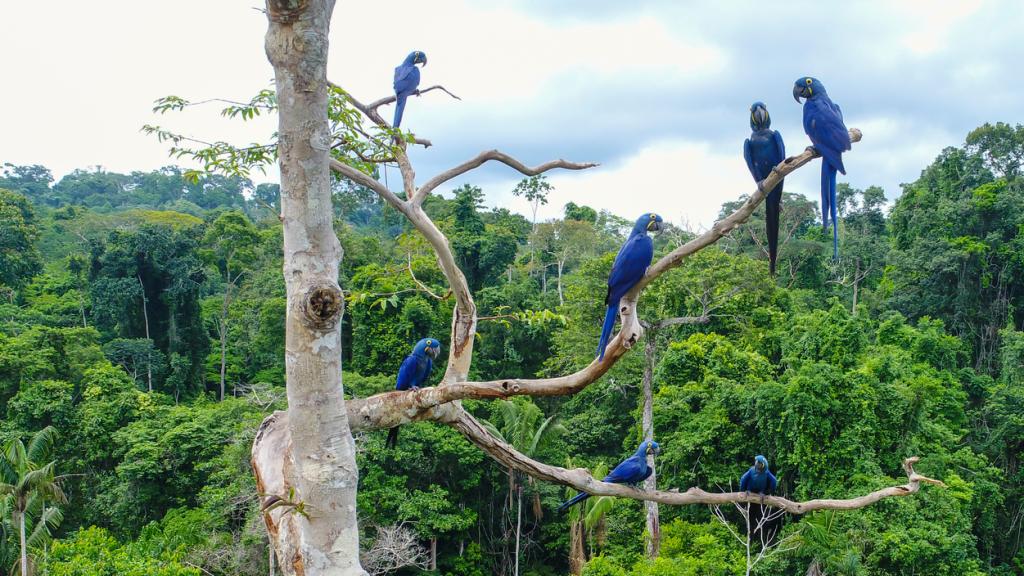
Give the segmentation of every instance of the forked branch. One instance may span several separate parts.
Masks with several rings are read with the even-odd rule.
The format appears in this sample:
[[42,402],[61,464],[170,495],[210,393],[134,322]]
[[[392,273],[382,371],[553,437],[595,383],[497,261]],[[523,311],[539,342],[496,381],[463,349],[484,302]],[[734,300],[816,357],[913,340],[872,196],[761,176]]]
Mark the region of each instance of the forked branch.
[[[606,348],[604,361],[595,360],[577,372],[560,377],[536,379],[505,379],[477,382],[464,381],[471,358],[459,355],[459,371],[453,371],[451,366],[439,386],[404,394],[387,393],[348,402],[350,414],[357,412],[360,417],[351,421],[353,426],[368,429],[393,426],[404,422],[434,418],[429,414],[442,404],[468,398],[504,398],[515,395],[554,396],[574,394],[595,381],[610,369],[643,335],[643,328],[637,314],[637,301],[642,290],[652,281],[671,269],[680,265],[684,259],[713,244],[748,219],[770,190],[783,178],[820,155],[811,147],[800,154],[787,159],[775,167],[767,178],[759,183],[757,190],[733,213],[713,225],[710,230],[675,249],[652,265],[643,279],[621,300],[619,311],[623,326]],[[446,240],[417,205],[401,200],[380,183],[350,167],[340,165],[335,168],[376,191],[410,218],[415,227],[424,234],[437,252],[440,261],[446,261],[457,269]],[[464,315],[453,319],[453,328],[462,325],[463,333],[453,329],[451,360],[455,355],[457,346],[475,329],[475,316],[471,331],[465,329],[470,318]],[[459,285],[452,285],[456,298],[469,304],[466,308],[457,307],[456,314],[467,314],[473,301],[463,280]],[[860,142],[862,135],[858,129],[850,129],[851,142]],[[474,167],[486,161],[486,152],[474,160],[480,160]],[[549,163],[537,168],[555,167]]]
[[558,168],[570,170],[581,170],[598,166],[598,163],[580,163],[570,162],[560,159],[547,162],[532,168],[525,165],[516,159],[504,153],[494,149],[482,153],[470,160],[439,174],[422,185],[413,197],[413,203],[418,205],[422,203],[426,196],[440,185],[478,167],[491,160],[501,162],[527,176],[534,176]]

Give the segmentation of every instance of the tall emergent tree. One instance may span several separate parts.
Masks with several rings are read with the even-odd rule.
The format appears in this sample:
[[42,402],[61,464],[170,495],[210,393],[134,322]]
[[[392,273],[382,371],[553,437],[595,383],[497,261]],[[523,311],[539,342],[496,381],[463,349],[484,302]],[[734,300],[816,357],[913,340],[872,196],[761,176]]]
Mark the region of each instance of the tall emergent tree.
[[[782,178],[818,156],[812,148],[779,164],[742,205],[701,235],[663,255],[623,299],[619,311],[623,326],[607,347],[603,361],[594,361],[571,375],[542,379],[505,378],[491,381],[468,382],[478,319],[473,293],[446,237],[424,210],[424,201],[441,185],[490,161],[500,162],[530,177],[558,168],[580,170],[596,166],[556,160],[531,168],[499,150],[488,150],[419,184],[405,147],[431,144],[423,138],[394,130],[377,110],[395,101],[394,96],[363,104],[326,80],[327,37],[334,0],[267,0],[266,52],[275,70],[277,96],[263,94],[239,109],[280,112],[276,144],[240,150],[219,145],[191,153],[213,170],[224,168],[223,158],[238,165],[263,163],[276,152],[281,173],[281,218],[284,229],[284,271],[288,295],[285,350],[288,412],[277,412],[263,421],[251,450],[259,490],[264,496],[264,516],[284,574],[360,575],[356,497],[358,476],[352,432],[390,428],[418,420],[433,420],[453,427],[500,464],[534,478],[563,484],[594,495],[625,497],[675,505],[758,502],[758,494],[710,493],[694,486],[685,492],[648,491],[596,481],[585,469],[569,470],[538,462],[496,437],[461,405],[461,399],[572,395],[598,380],[645,335],[636,307],[641,293],[652,282],[693,254],[715,243],[751,216],[768,191]],[[341,249],[332,227],[330,171],[374,192],[405,217],[432,247],[454,299],[447,365],[439,385],[412,392],[388,392],[345,402],[342,392],[339,320],[344,302],[337,282]],[[821,509],[855,509],[887,498],[918,493],[921,482],[940,484],[913,471],[914,457],[903,462],[908,484],[883,488],[852,499],[797,502],[775,496],[764,497],[764,504],[798,515]],[[373,177],[379,162],[396,162],[400,168],[403,197]],[[161,110],[183,108],[190,103],[172,98],[157,106]],[[151,126],[148,130],[179,145],[183,138]],[[860,141],[860,131],[850,131],[851,141]],[[367,129],[360,126],[363,117],[373,124]]]
[[[356,510],[357,471],[354,445],[342,396],[340,322],[344,299],[337,281],[342,249],[332,226],[331,175],[329,170],[331,133],[328,121],[328,88],[326,74],[329,26],[335,0],[267,0],[268,29],[264,48],[274,69],[279,110],[278,152],[281,181],[281,218],[283,223],[284,271],[287,293],[286,341],[285,345],[290,455],[278,450],[276,457],[287,472],[287,483],[303,502],[284,516],[272,532],[282,567],[304,575],[361,575]],[[261,470],[257,468],[258,487],[268,490]]]

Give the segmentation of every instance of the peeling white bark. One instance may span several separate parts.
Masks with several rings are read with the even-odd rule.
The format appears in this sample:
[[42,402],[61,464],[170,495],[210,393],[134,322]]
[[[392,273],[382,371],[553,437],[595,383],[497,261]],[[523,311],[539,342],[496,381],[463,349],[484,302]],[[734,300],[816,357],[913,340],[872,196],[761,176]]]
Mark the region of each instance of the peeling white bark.
[[326,69],[329,24],[335,0],[267,0],[266,53],[274,69],[279,108],[278,152],[281,177],[281,213],[284,241],[284,274],[287,292],[285,360],[289,418],[269,417],[261,427],[253,446],[253,466],[264,501],[283,500],[288,503],[270,508],[263,516],[276,547],[283,574],[364,576],[359,560],[356,496],[358,477],[355,452],[342,393],[340,320],[344,301],[337,280],[342,250],[333,229],[330,190],[328,104]]

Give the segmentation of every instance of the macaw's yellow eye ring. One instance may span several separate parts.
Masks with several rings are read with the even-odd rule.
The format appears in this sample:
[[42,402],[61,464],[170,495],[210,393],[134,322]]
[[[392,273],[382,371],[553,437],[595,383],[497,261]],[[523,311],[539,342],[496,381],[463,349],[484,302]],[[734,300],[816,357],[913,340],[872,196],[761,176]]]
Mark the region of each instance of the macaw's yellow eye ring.
[[656,214],[651,213],[650,215],[649,213],[649,217],[651,220],[655,220],[656,218]]
[[807,78],[806,77],[805,82],[808,86],[812,84],[813,80],[811,78]]

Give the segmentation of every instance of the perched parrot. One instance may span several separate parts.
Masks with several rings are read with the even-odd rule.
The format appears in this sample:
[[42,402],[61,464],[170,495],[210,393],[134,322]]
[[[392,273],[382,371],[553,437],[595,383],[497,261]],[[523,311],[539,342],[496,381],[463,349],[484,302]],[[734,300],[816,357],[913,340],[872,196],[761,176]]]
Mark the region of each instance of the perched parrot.
[[[658,443],[652,440],[644,440],[632,455],[614,468],[602,481],[608,483],[636,485],[651,476],[652,470],[647,464],[646,454],[657,454],[661,451]],[[589,493],[581,492],[561,505],[557,511],[563,512],[572,506],[590,497]]]
[[420,80],[420,70],[416,67],[416,63],[426,65],[427,60],[424,52],[414,51],[407,56],[401,65],[395,68],[393,85],[397,99],[393,125],[394,128],[399,128],[408,96],[416,93]]
[[[412,351],[403,361],[399,369],[396,382],[396,390],[402,391],[411,390],[416,390],[427,381],[433,367],[433,363],[440,353],[440,342],[432,338],[426,338],[420,340],[415,346]],[[390,428],[386,442],[386,447],[394,448],[397,442],[399,427]]]
[[[759,183],[769,175],[774,167],[786,158],[784,143],[780,133],[770,129],[771,119],[763,102],[755,102],[750,109],[750,125],[753,133],[744,143],[744,157],[749,170],[755,181]],[[782,195],[784,182],[780,180],[777,186],[768,192],[766,200],[766,225],[769,249],[770,273],[775,273],[778,244],[779,225]]]
[[777,486],[777,481],[775,476],[770,472],[767,459],[762,455],[756,455],[754,465],[749,468],[747,472],[743,474],[740,480],[740,490],[745,492],[749,495],[751,491],[761,494],[763,504],[763,498],[765,494],[770,494],[774,492]]
[[842,159],[842,153],[851,149],[849,133],[843,121],[842,113],[839,106],[832,102],[820,81],[811,77],[803,77],[796,81],[793,90],[793,95],[798,104],[801,97],[805,98],[803,105],[803,122],[805,130],[815,148],[822,155],[821,180],[822,214],[823,228],[827,229],[829,216],[831,216],[833,231],[834,260],[838,258],[838,240],[836,194],[836,172],[846,174]]
[[653,242],[647,232],[661,230],[663,219],[653,212],[642,216],[638,219],[628,238],[620,249],[612,266],[608,281],[608,288],[605,300],[607,310],[597,351],[598,361],[603,360],[604,353],[616,321],[620,299],[643,277],[653,258]]

